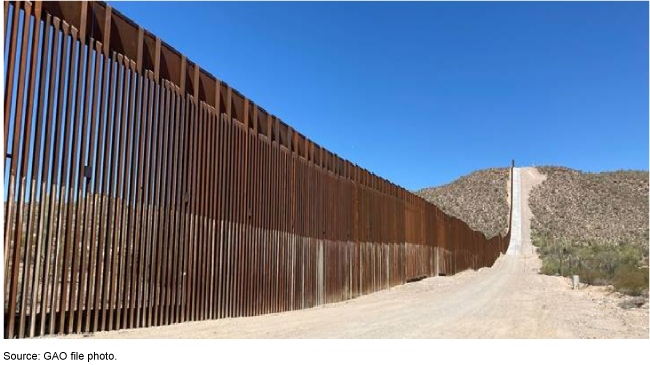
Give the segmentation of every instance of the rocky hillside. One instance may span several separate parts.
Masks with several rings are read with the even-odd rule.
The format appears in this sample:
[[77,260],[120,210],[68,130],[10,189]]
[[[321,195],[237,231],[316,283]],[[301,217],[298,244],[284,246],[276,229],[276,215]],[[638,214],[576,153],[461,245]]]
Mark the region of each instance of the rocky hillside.
[[585,245],[632,245],[644,247],[647,251],[649,236],[649,201],[648,197],[649,179],[648,171],[618,171],[598,173],[588,173],[563,167],[539,167],[540,172],[547,176],[546,181],[532,191],[530,199],[531,210],[535,218],[532,223],[532,231],[551,240],[562,240]]
[[[597,173],[589,173],[562,167],[539,167],[540,172],[546,175],[546,180],[532,190],[529,202],[533,215],[531,238],[543,262],[542,273],[552,275],[580,275],[582,281],[589,284],[611,285],[617,290],[627,294],[648,296],[649,186],[649,171],[617,171]],[[447,213],[465,221],[473,228],[491,237],[499,233],[506,233],[509,209],[508,202],[509,168],[495,168],[476,171],[449,184],[437,187],[422,189],[416,193],[437,205]]]
[[508,196],[509,168],[492,168],[479,170],[445,185],[422,189],[415,193],[435,204],[448,214],[456,217],[468,223],[472,229],[483,232],[489,238],[501,233],[506,234],[507,230],[509,209]]
[[587,173],[562,167],[540,167],[539,171],[547,176],[546,181],[532,190],[529,202],[533,216],[531,237],[543,262],[541,272],[550,275],[579,275],[584,283],[599,285],[611,285],[614,289],[627,294],[648,296],[648,246],[649,234],[648,213],[649,205],[648,198],[649,178],[648,171],[617,171],[598,173]]

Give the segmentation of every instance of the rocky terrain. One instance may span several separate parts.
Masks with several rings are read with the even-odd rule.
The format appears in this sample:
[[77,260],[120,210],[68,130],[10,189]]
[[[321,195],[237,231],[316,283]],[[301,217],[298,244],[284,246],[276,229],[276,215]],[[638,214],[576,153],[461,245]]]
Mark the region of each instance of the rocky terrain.
[[649,177],[648,171],[617,171],[598,173],[588,173],[563,167],[539,167],[539,171],[547,176],[547,180],[532,192],[530,204],[534,215],[532,226],[534,232],[553,240],[566,240],[587,245],[631,245],[644,247],[647,252],[649,233],[648,199]]
[[[543,262],[540,272],[550,275],[569,276],[575,274],[580,275],[583,281],[589,284],[606,285],[626,294],[648,296],[649,186],[649,171],[616,171],[596,173],[589,173],[564,167],[547,166],[536,169],[547,178],[531,192],[530,206],[533,216],[531,223],[531,237]],[[416,193],[437,205],[446,212],[467,222],[474,229],[481,231],[489,237],[506,232],[509,211],[508,200],[509,168],[494,168],[476,171],[443,186],[422,189]]]
[[468,223],[472,229],[483,232],[489,238],[501,233],[506,234],[507,230],[509,210],[508,197],[509,168],[489,168],[491,169],[478,170],[445,185],[421,189],[415,193],[435,204],[448,214],[456,217]]
[[532,239],[543,262],[541,272],[545,274],[566,276],[579,275],[582,281],[591,284],[608,286],[620,292],[632,295],[648,297],[648,241],[649,237],[648,212],[648,171],[617,171],[597,173],[589,173],[562,167],[541,167],[540,172],[546,175],[546,181],[532,191],[530,205],[534,217],[532,221]]

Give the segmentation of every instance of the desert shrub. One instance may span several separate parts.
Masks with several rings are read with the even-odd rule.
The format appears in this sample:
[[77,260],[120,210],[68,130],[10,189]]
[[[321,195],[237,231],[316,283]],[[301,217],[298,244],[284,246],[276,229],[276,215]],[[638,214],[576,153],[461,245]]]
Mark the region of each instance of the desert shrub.
[[617,269],[614,277],[613,284],[616,290],[631,295],[641,295],[648,292],[649,272],[647,267],[637,267],[629,265],[623,265]]
[[556,275],[560,275],[560,269],[559,262],[557,259],[549,258],[550,259],[543,260],[542,266],[540,270],[541,273],[545,275],[550,275],[552,276]]
[[639,246],[625,245],[614,246],[610,245],[599,245],[592,242],[584,243],[572,242],[565,240],[555,240],[538,233],[533,235],[533,242],[538,248],[538,253],[543,261],[540,273],[547,275],[557,275],[564,276],[579,275],[582,282],[592,285],[613,285],[615,289],[626,294],[639,295],[648,292],[648,285],[647,252]]

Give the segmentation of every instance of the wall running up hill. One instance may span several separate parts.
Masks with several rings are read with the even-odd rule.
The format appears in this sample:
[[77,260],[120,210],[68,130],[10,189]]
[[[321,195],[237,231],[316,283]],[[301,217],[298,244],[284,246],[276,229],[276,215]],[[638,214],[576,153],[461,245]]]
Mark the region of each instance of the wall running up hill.
[[420,278],[489,266],[507,249],[508,235],[488,238],[411,193],[323,149],[198,66],[129,19],[100,2],[5,2],[5,35],[8,46],[5,86],[5,160],[4,291],[5,339],[165,325],[179,322],[252,315],[307,308],[352,298]]

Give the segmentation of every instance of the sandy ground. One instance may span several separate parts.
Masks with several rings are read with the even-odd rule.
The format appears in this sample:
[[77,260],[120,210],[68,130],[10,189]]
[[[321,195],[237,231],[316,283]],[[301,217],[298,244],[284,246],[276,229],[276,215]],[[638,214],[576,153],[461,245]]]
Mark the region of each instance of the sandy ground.
[[530,210],[527,204],[528,195],[533,186],[545,178],[532,167],[521,170],[522,214],[522,255],[501,257],[492,268],[464,272],[452,277],[430,278],[348,301],[311,309],[256,317],[185,323],[165,327],[97,333],[89,338],[648,338],[648,307],[624,309],[619,305],[630,299],[601,287],[584,287],[578,290],[572,290],[568,279],[541,275],[537,273],[541,263],[530,242]]

